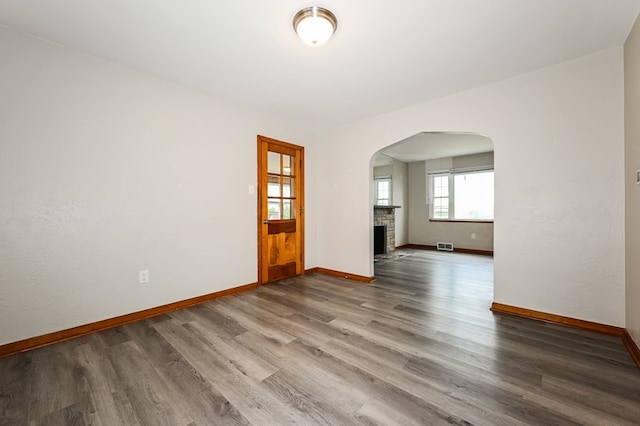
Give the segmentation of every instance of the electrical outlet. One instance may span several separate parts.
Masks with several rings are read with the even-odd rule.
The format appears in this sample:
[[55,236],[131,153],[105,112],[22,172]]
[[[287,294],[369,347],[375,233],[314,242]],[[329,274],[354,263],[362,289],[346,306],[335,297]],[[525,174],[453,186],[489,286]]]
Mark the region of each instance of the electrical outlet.
[[149,281],[149,270],[140,270],[139,273],[139,283],[143,284],[144,283],[148,283]]
[[476,240],[477,238],[477,237],[476,233],[471,233],[471,238],[472,240]]

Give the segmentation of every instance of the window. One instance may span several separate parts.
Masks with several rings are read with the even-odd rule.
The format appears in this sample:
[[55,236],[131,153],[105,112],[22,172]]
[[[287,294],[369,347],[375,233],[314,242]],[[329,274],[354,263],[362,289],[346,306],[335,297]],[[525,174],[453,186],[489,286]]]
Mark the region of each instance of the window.
[[375,197],[374,204],[377,205],[391,205],[391,180],[388,176],[383,178],[376,178],[374,181],[375,185],[374,192]]
[[449,219],[449,180],[450,176],[448,173],[444,175],[438,175],[433,177],[433,189],[432,218],[437,219]]
[[476,221],[492,221],[494,214],[494,170],[482,170],[483,171],[437,173],[429,175],[430,207],[430,219],[437,220]]

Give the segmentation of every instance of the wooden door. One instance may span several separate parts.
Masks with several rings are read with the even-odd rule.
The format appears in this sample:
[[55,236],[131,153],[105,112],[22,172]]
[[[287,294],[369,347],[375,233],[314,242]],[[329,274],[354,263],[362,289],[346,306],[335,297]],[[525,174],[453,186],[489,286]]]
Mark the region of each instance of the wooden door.
[[262,284],[293,276],[303,274],[304,268],[304,148],[302,147],[262,136],[258,136],[258,258],[258,282]]

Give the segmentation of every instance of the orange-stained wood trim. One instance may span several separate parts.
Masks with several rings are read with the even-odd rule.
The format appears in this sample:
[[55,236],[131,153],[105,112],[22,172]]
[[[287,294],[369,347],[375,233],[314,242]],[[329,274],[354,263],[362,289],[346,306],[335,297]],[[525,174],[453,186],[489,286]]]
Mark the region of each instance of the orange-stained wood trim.
[[454,246],[454,252],[468,254],[472,254],[488,256],[493,256],[493,251],[487,250],[470,249],[462,248],[455,248]]
[[636,365],[640,368],[640,349],[628,331],[629,330],[625,330],[622,336],[622,340],[624,344],[631,356]]
[[624,328],[588,321],[537,311],[493,302],[491,308],[492,312],[514,315],[561,325],[569,326],[599,332],[622,337],[625,331]]
[[308,273],[316,272],[319,273],[332,276],[351,280],[364,283],[370,283],[375,281],[376,277],[368,277],[349,273],[327,269],[326,268],[316,267],[318,268],[313,268],[306,271]]
[[[471,254],[483,255],[488,256],[493,256],[494,251],[488,250],[483,250],[460,248],[454,247],[454,252],[460,253]],[[405,248],[416,249],[437,251],[437,247],[433,245],[426,245],[408,244],[400,247]]]
[[0,346],[0,357],[6,356],[48,345],[119,326],[168,313],[195,305],[203,303],[226,296],[252,290],[258,287],[257,282],[245,285],[220,291],[160,306],[144,310],[67,329],[6,344]]
[[402,247],[402,248],[415,249],[422,250],[437,251],[437,247],[434,245],[427,245],[411,244],[407,244],[403,246]]

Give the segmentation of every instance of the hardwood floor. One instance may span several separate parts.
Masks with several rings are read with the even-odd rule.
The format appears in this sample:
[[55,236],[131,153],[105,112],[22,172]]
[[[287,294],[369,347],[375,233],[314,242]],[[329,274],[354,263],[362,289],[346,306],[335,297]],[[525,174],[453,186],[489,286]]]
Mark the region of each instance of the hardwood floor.
[[369,285],[316,274],[291,279],[166,315],[0,359],[0,425],[71,424],[123,425],[300,424],[363,425],[462,424],[506,425],[529,424],[549,425],[580,424],[609,425],[640,424],[640,374],[619,338],[490,312],[493,272],[492,259],[485,256],[406,250],[397,259],[376,261],[377,281]]

